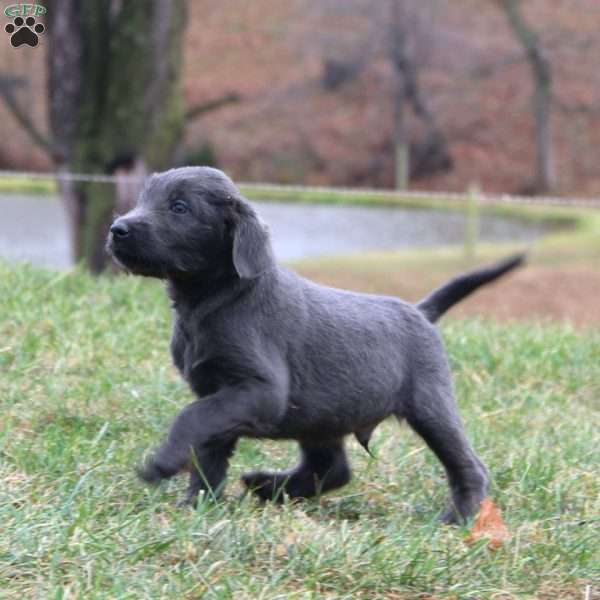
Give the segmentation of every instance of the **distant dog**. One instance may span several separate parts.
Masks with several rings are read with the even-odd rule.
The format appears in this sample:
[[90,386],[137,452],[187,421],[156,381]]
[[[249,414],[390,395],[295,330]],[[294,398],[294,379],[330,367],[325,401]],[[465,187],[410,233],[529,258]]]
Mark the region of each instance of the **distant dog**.
[[152,483],[191,470],[187,499],[194,503],[200,489],[220,493],[235,444],[240,437],[298,440],[302,456],[298,466],[281,473],[258,471],[243,475],[244,484],[263,500],[281,498],[282,491],[293,498],[307,498],[347,484],[351,474],[344,448],[344,437],[353,433],[365,448],[376,425],[390,415],[407,422],[426,442],[446,469],[452,498],[443,518],[448,523],[474,515],[488,490],[489,478],[485,467],[469,444],[456,406],[446,354],[434,323],[447,309],[480,286],[516,267],[524,259],[520,255],[491,267],[457,277],[414,306],[396,298],[343,291],[318,285],[275,263],[267,229],[230,179],[217,169],[186,166],[149,177],[134,209],[112,223],[107,246],[117,262],[132,273],[166,279],[175,314],[171,347],[173,361],[198,398],[176,417],[166,441],[139,471],[142,478]]

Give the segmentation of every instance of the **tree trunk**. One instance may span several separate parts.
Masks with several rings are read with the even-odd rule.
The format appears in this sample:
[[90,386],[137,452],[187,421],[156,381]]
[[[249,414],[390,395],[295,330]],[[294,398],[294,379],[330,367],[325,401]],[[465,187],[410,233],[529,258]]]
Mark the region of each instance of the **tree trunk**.
[[[135,165],[136,172],[167,167],[184,127],[184,110],[180,88],[182,40],[185,13],[185,0],[154,0],[143,2],[132,2],[121,0],[54,0],[48,10],[50,46],[48,54],[49,69],[50,122],[55,144],[55,160],[61,169],[80,173],[105,174],[114,171],[112,165],[125,161]],[[61,189],[71,224],[74,258],[85,263],[93,272],[100,272],[107,264],[104,242],[115,209],[126,210],[122,193],[120,201],[114,185],[101,182],[62,182]],[[136,194],[129,187],[127,195],[131,200]]]
[[535,89],[532,100],[532,106],[535,122],[536,168],[533,190],[538,193],[547,193],[556,188],[556,180],[552,147],[551,115],[552,95],[552,71],[550,63],[544,54],[539,38],[525,20],[520,10],[520,0],[495,0],[504,12],[512,31],[524,50],[531,69]]
[[404,132],[404,127],[397,124],[395,131],[395,190],[407,190],[409,186],[410,162],[410,146],[406,141],[406,136]]
[[399,190],[407,190],[409,185],[410,161],[410,144],[407,131],[405,110],[406,100],[406,87],[404,75],[404,64],[406,60],[406,37],[404,28],[405,14],[404,5],[396,0],[391,0],[390,9],[390,19],[389,46],[395,73],[394,92],[393,102],[394,106],[394,144],[395,188]]
[[536,128],[536,146],[537,150],[536,157],[536,186],[539,192],[545,193],[550,192],[556,188],[556,177],[554,165],[551,124],[552,84],[549,64],[543,57],[539,60],[536,59],[536,89],[533,100]]
[[395,167],[395,189],[400,190],[407,190],[409,186],[411,154],[410,149],[410,143],[406,126],[406,99],[403,79],[400,73],[396,73],[394,100],[394,145]]
[[[390,0],[390,31],[389,56],[394,67],[396,79],[394,104],[395,110],[395,128],[394,137],[396,173],[396,189],[406,189],[410,178],[426,174],[438,170],[445,170],[452,167],[452,161],[445,135],[437,125],[434,115],[430,110],[421,90],[419,80],[418,63],[407,47],[407,38],[409,29],[406,0]],[[407,104],[411,107],[416,117],[421,120],[425,128],[425,139],[419,146],[419,157],[412,152],[405,124],[405,113]],[[428,171],[427,166],[433,167]]]

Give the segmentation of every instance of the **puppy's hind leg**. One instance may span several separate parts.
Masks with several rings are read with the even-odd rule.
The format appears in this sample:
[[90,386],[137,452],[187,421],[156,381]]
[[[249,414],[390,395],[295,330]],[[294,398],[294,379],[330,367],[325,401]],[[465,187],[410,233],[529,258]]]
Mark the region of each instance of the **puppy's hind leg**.
[[439,459],[445,468],[451,492],[451,503],[441,519],[447,523],[453,523],[467,519],[478,511],[480,503],[488,493],[489,479],[487,469],[475,453],[468,440],[455,401],[450,381],[446,382],[439,381],[415,385],[412,401],[406,403],[399,417],[404,417],[415,432],[419,434]]
[[312,442],[301,442],[302,457],[300,462],[295,468],[278,473],[258,471],[242,475],[243,483],[261,499],[268,500],[283,501],[283,491],[291,498],[309,498],[314,496],[345,485],[351,478],[351,472],[343,445],[343,439],[320,443]]

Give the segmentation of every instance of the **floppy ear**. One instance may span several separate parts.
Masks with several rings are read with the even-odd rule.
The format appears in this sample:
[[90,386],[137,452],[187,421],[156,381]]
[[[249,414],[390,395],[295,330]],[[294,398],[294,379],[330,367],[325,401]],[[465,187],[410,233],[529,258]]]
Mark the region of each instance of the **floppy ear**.
[[256,278],[274,262],[268,231],[266,228],[254,214],[245,214],[238,222],[235,227],[233,237],[233,264],[240,278],[251,279]]

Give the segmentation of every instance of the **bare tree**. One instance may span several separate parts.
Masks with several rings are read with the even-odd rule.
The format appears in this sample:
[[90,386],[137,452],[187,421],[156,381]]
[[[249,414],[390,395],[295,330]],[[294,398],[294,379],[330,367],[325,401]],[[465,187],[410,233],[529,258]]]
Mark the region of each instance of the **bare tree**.
[[438,126],[434,115],[430,110],[419,82],[419,65],[414,52],[411,52],[407,40],[411,32],[416,30],[415,18],[411,19],[407,7],[406,0],[389,0],[390,6],[389,35],[387,53],[396,73],[396,83],[394,97],[395,118],[394,137],[396,176],[396,189],[406,189],[411,171],[410,166],[411,157],[410,144],[406,130],[404,112],[406,103],[411,107],[415,115],[425,127],[425,135],[417,151],[422,154],[419,160],[427,160],[427,156],[433,156],[440,166],[447,168],[452,164],[445,135]]
[[[329,91],[335,91],[359,76],[363,71],[382,61],[388,64],[389,84],[393,113],[392,135],[395,160],[395,180],[397,189],[406,189],[410,178],[451,168],[452,162],[446,137],[429,105],[426,93],[421,85],[420,74],[426,62],[431,33],[431,13],[437,9],[437,2],[417,3],[406,0],[382,0],[375,2],[364,0],[321,0],[315,10],[321,15],[334,15],[346,18],[353,17],[357,25],[350,32],[339,29],[328,31],[320,42],[324,56],[324,73],[323,84]],[[423,133],[420,139],[411,139],[410,114],[415,117]],[[312,36],[317,36],[321,32],[315,31]]]
[[[395,185],[396,189],[403,190],[408,188],[410,173],[410,142],[406,125],[405,107],[409,96],[409,87],[412,87],[413,92],[418,89],[416,69],[414,67],[414,61],[409,60],[406,40],[408,33],[406,25],[407,16],[405,3],[395,0],[390,0],[390,21],[388,35],[388,53],[395,71],[395,80],[393,99],[394,107],[394,125]],[[408,81],[412,78],[412,82]]]
[[539,37],[528,23],[523,14],[521,0],[494,0],[503,12],[514,35],[523,49],[530,67],[534,86],[534,92],[532,100],[532,107],[535,123],[536,168],[531,190],[535,193],[546,193],[552,191],[556,186],[552,139],[552,123],[551,119],[553,92],[552,66],[545,52]]
[[[72,0],[53,0],[48,7],[48,97],[54,161],[59,169],[87,173],[111,173],[124,168],[142,175],[147,168],[156,168],[168,164],[183,131],[184,109],[179,85],[185,5],[183,0],[155,0],[143,3],[99,0],[83,3]],[[106,258],[103,247],[107,229],[115,209],[123,209],[127,199],[117,199],[114,187],[101,182],[75,182],[64,180],[60,186],[70,219],[75,259],[85,261],[95,273],[105,268]]]
[[103,243],[114,212],[126,210],[137,194],[137,187],[124,176],[128,174],[140,178],[150,169],[159,169],[172,164],[174,154],[182,139],[185,122],[239,99],[234,93],[185,109],[181,89],[182,47],[186,8],[186,0],[149,0],[145,2],[131,2],[123,0],[47,0],[47,32],[49,44],[47,56],[49,135],[43,134],[17,100],[16,90],[24,81],[8,77],[0,77],[0,95],[9,109],[34,142],[48,154],[59,171],[118,175],[118,186],[100,182],[60,180],[60,187],[69,218],[74,258],[88,266],[94,272],[102,271],[107,261]]

